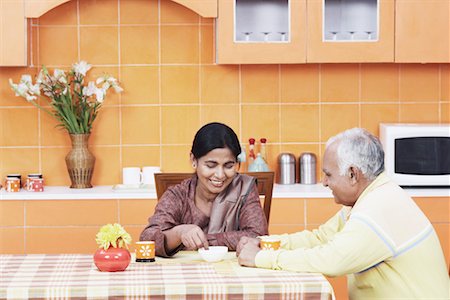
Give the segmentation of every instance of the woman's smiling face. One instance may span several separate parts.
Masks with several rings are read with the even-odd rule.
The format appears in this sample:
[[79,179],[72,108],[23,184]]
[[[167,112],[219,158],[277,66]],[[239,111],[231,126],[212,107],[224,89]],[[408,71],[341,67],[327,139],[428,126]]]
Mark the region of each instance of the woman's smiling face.
[[202,157],[198,159],[193,158],[191,154],[191,159],[197,174],[199,188],[204,191],[213,194],[218,194],[225,190],[231,182],[236,174],[237,170],[236,166],[237,164],[236,158],[229,148],[217,148],[212,150]]

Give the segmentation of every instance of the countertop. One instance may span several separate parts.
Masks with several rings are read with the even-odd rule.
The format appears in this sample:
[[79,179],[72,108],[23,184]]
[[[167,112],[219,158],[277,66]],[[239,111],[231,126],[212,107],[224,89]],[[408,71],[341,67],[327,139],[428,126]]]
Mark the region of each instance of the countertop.
[[[114,186],[97,186],[87,189],[72,189],[66,186],[45,186],[44,192],[30,192],[23,190],[15,193],[2,190],[0,192],[0,200],[48,200],[101,199],[156,199],[156,191],[154,187],[143,189],[136,189],[114,188]],[[332,198],[331,191],[320,184],[308,185],[301,184],[285,185],[275,184],[273,191],[273,198]],[[412,197],[450,197],[450,188],[404,188]]]

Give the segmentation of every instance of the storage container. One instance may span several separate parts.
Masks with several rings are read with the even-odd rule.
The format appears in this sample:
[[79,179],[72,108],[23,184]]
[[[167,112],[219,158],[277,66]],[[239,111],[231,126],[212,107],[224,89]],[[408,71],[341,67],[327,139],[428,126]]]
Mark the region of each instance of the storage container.
[[299,167],[300,183],[303,184],[316,184],[316,157],[314,153],[306,152],[301,154],[299,158]]
[[278,164],[278,170],[277,183],[282,184],[295,184],[296,182],[296,159],[294,155],[290,153],[280,153],[277,160]]

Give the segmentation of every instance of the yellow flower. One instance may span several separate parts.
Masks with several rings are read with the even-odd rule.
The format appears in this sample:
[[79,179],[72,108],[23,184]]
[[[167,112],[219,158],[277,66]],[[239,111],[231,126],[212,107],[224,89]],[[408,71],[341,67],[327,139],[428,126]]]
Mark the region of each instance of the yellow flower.
[[131,242],[131,237],[121,225],[117,223],[113,224],[109,224],[102,226],[96,236],[96,241],[100,248],[108,249],[111,245],[115,248],[124,248],[124,247],[128,248],[128,246]]

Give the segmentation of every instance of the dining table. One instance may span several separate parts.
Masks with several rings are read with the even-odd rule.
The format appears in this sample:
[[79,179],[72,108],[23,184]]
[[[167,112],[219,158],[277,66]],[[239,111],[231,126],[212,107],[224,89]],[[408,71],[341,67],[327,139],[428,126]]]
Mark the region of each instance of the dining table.
[[135,262],[134,253],[127,269],[121,272],[100,272],[93,262],[93,255],[83,254],[46,254],[0,255],[0,299],[28,299],[32,298],[47,299],[335,299],[332,286],[325,276],[319,273],[303,273],[243,267],[238,264],[235,252],[228,252],[222,261],[212,263],[203,261],[197,251],[181,251],[171,258],[158,258],[153,262]]

